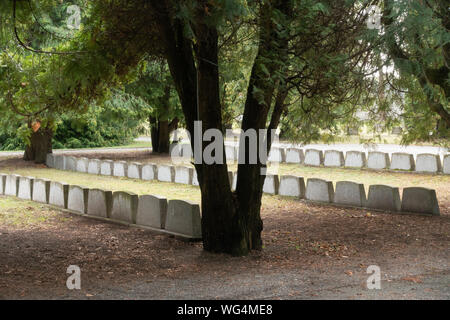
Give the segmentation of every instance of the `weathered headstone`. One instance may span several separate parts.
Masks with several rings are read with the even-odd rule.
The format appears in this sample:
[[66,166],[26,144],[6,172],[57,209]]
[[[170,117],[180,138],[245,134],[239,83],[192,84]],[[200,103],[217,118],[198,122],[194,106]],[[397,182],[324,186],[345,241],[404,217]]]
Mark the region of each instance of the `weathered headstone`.
[[5,187],[7,174],[2,174],[4,173],[0,174],[0,195],[6,194],[5,193]]
[[75,157],[71,156],[63,156],[66,158],[65,161],[65,170],[68,171],[76,171],[76,167],[77,159]]
[[151,180],[156,180],[157,178],[157,168],[156,164],[146,164],[142,166],[142,180],[150,181]]
[[370,152],[369,151],[367,164],[368,168],[380,170],[381,169],[387,169],[390,167],[390,163],[389,154],[381,152],[377,152],[373,151],[375,152]]
[[69,185],[68,184],[59,182],[51,181],[50,186],[49,204],[57,206],[63,208],[67,209]]
[[415,168],[415,163],[414,158],[412,154],[402,153],[393,153],[392,156],[390,167],[391,170],[403,170],[407,171],[414,170]]
[[273,194],[273,195],[278,194],[279,186],[279,179],[278,175],[267,174],[264,181],[263,190],[264,193]]
[[409,187],[403,189],[403,192],[401,210],[403,212],[414,212],[426,214],[436,215],[440,215],[440,211],[438,202],[435,190],[419,187]]
[[128,165],[126,161],[117,161],[113,163],[113,175],[116,177],[126,177],[127,175],[127,169]]
[[157,173],[158,181],[167,182],[174,182],[174,176],[175,172],[174,171],[174,167],[171,165],[159,165],[157,171]]
[[89,190],[88,188],[74,185],[70,185],[69,187],[68,198],[68,203],[67,207],[68,209],[79,213],[86,214],[88,206],[88,202]]
[[100,174],[101,170],[100,168],[101,166],[101,160],[97,159],[90,159],[88,163],[88,173],[91,174],[96,174],[96,175]]
[[136,223],[137,210],[138,204],[138,195],[130,193],[119,191],[113,193],[113,204],[111,214],[111,219],[134,224]]
[[319,150],[313,149],[306,149],[305,154],[304,164],[308,166],[320,166],[323,162],[323,152]]
[[152,195],[144,195],[139,197],[139,200],[137,213],[136,224],[160,229],[164,229],[166,220],[167,210],[168,206],[166,198]]
[[345,167],[354,168],[361,168],[366,167],[367,163],[366,162],[366,156],[364,152],[354,151],[348,151],[346,152],[345,163]]
[[100,171],[101,175],[111,176],[113,173],[113,161],[111,160],[103,160],[101,163],[100,167]]
[[47,153],[46,160],[46,166],[50,168],[54,168],[54,155],[50,153],[48,155]]
[[367,204],[367,207],[377,209],[389,211],[393,211],[395,212],[400,211],[401,207],[400,197],[398,188],[384,185],[371,185],[369,188]]
[[269,155],[267,161],[272,162],[282,163],[285,162],[285,150],[282,148],[272,147],[269,153]]
[[88,196],[88,203],[87,214],[90,215],[99,217],[108,218],[111,216],[112,204],[112,192],[99,189],[90,189]]
[[19,177],[19,185],[18,192],[17,196],[22,199],[28,200],[32,200],[33,190],[33,184],[34,178],[32,177],[21,177],[23,176]]
[[329,167],[340,167],[344,166],[344,161],[345,163],[343,152],[334,150],[327,150],[325,151],[324,160],[324,166]]
[[192,167],[182,166],[175,166],[174,171],[175,169],[175,176],[174,181],[175,183],[186,184],[192,184],[193,174],[194,169]]
[[170,200],[168,203],[168,207],[166,220],[165,227],[166,230],[172,232],[192,238],[197,239],[201,238],[201,218],[199,205],[187,201],[177,200]]
[[45,203],[49,203],[50,187],[51,180],[41,179],[34,179],[33,184],[33,193],[32,200],[38,202]]
[[54,168],[60,170],[65,170],[65,165],[66,157],[62,155],[58,155],[54,156]]
[[291,196],[295,197],[304,198],[305,194],[305,186],[304,179],[301,177],[289,175],[282,175],[284,176],[280,176],[280,180],[278,194],[284,196]]
[[8,175],[6,176],[5,189],[4,194],[10,196],[17,196],[19,188],[19,180],[20,176],[18,175],[13,175]]
[[89,159],[85,158],[78,158],[76,161],[76,171],[79,172],[83,173],[87,173],[88,169],[88,167]]
[[312,201],[325,202],[329,203],[334,201],[334,191],[332,182],[320,179],[312,178],[307,179],[306,194],[306,199]]
[[446,174],[450,174],[450,154],[448,154],[444,156],[443,165],[443,173]]
[[134,162],[128,164],[128,168],[127,172],[128,178],[135,179],[141,179],[142,175],[142,164],[140,163]]
[[441,163],[439,155],[431,154],[419,154],[417,155],[416,164],[416,171],[419,172],[436,173],[441,171],[442,170]]
[[293,163],[300,164],[304,162],[304,154],[302,149],[294,148],[287,148],[286,151],[286,163]]
[[336,188],[334,196],[334,203],[339,204],[352,206],[359,207],[364,207],[366,204],[366,197],[364,185],[358,183],[347,181],[340,181],[336,183]]

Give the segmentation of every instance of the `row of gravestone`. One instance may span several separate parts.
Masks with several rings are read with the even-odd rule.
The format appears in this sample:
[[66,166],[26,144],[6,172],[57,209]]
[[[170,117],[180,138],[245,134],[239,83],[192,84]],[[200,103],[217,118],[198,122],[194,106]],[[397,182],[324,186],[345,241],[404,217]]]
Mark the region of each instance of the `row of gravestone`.
[[[450,153],[444,156],[442,165],[439,155],[431,154],[418,154],[415,161],[413,154],[403,153],[394,153],[390,156],[388,153],[378,152],[368,152],[367,158],[365,152],[353,151],[348,151],[344,154],[342,151],[330,150],[323,151],[314,149],[306,149],[305,152],[301,149],[297,148],[279,148],[273,147],[268,156],[268,162],[290,163],[303,164],[309,166],[341,167],[354,168],[365,168],[379,170],[387,169],[389,170],[412,171],[428,173],[439,173],[450,174]],[[191,153],[190,145],[186,144],[182,144],[177,147],[172,149],[171,155],[191,159]],[[229,145],[225,145],[225,151],[227,160],[237,161],[239,157],[238,150],[235,146]]]
[[151,195],[143,195],[139,196],[135,194],[121,191],[115,192],[88,188],[69,184],[31,177],[25,177],[17,175],[0,174],[0,195],[13,196],[26,200],[34,201],[55,206],[88,216],[106,219],[123,223],[147,228],[164,233],[175,235],[181,238],[194,240],[201,239],[201,217],[199,205],[180,200],[168,200],[162,197]]
[[[363,207],[396,212],[413,212],[427,214],[439,215],[439,207],[435,190],[417,187],[404,188],[401,202],[398,188],[384,185],[370,185],[367,198],[365,192],[364,185],[353,182],[343,181],[337,182],[335,191],[331,181],[309,178],[305,187],[305,180],[301,177],[288,175],[282,176],[267,174],[263,187],[263,192],[269,194],[295,197],[312,201],[359,207]],[[86,172],[86,168],[98,168],[87,172],[93,173],[138,179],[198,185],[196,172],[193,168],[184,166],[160,165],[153,164],[129,163],[122,161],[101,160],[69,157],[61,155],[56,156],[49,154],[47,158],[49,167],[56,166],[55,162],[64,162],[70,165],[62,170],[70,170],[82,172]],[[237,183],[237,174],[230,171],[229,176],[231,186],[235,191]],[[108,167],[107,171],[101,171],[104,164]],[[64,161],[57,160],[61,158],[68,158]]]

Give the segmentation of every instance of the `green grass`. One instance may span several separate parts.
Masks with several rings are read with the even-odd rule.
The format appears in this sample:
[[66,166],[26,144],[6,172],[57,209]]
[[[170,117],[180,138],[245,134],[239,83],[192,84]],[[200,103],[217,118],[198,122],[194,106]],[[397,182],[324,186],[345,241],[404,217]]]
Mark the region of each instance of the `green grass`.
[[28,227],[49,221],[51,219],[57,219],[60,221],[70,220],[72,218],[59,215],[57,211],[48,206],[34,202],[19,200],[16,198],[0,196],[0,225],[12,225],[20,227]]

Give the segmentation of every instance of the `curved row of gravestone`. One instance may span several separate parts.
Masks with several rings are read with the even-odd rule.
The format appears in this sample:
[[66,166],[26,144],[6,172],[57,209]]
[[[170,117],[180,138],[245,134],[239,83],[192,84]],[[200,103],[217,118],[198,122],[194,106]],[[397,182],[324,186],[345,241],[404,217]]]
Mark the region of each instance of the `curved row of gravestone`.
[[435,190],[418,187],[409,187],[403,189],[402,201],[400,198],[399,188],[385,185],[370,185],[367,198],[365,189],[363,184],[347,181],[340,181],[336,183],[336,189],[334,191],[333,182],[314,178],[307,179],[307,185],[302,177],[288,175],[279,177],[276,175],[267,175],[263,188],[263,192],[285,196],[291,196],[316,202],[330,203],[347,206],[367,208],[386,211],[397,212],[409,212],[430,215],[440,215],[439,207]]
[[[334,191],[332,182],[319,179],[309,179],[306,188],[303,177],[291,176],[280,176],[268,174],[265,179],[262,192],[269,194],[278,194],[284,196],[291,196],[314,201],[361,207],[366,207],[380,210],[414,212],[428,214],[440,214],[435,190],[413,187],[403,189],[403,202],[400,203],[399,188],[381,185],[374,185],[369,187],[369,192],[367,197],[364,189],[364,185],[353,182],[342,181],[336,183],[336,191]],[[66,170],[71,170],[98,174],[128,177],[138,179],[198,185],[196,171],[190,167],[182,166],[130,163],[122,161],[102,160],[70,157],[64,156],[50,156],[46,159],[53,159],[54,166],[58,167],[57,162],[69,164]],[[230,186],[235,190],[237,183],[237,174],[229,171]],[[59,159],[67,157],[63,162]],[[52,166],[50,161],[47,166]]]
[[14,196],[25,200],[29,200],[52,205],[88,216],[101,218],[138,226],[192,240],[201,239],[201,217],[199,205],[180,200],[168,200],[162,197],[151,195],[145,195],[139,196],[135,194],[121,191],[115,192],[98,189],[90,189],[85,187],[31,177],[25,177],[17,175],[0,174],[0,195]]
[[[450,174],[450,154],[445,155],[442,164],[439,155],[431,154],[418,154],[415,161],[413,154],[403,153],[394,153],[390,156],[388,153],[378,152],[368,152],[367,158],[365,152],[353,151],[344,152],[335,150],[328,150],[324,151],[313,149],[307,149],[305,150],[297,148],[279,148],[275,147],[271,149],[268,158],[268,162],[293,163],[302,164],[310,166],[340,167],[357,168],[366,168],[380,170],[384,169],[430,173],[435,173],[442,172],[445,174]],[[190,145],[186,144],[182,144],[176,149],[172,151],[174,155],[191,159],[191,154]],[[231,145],[225,145],[225,151],[227,160],[237,161],[239,158],[238,148]]]

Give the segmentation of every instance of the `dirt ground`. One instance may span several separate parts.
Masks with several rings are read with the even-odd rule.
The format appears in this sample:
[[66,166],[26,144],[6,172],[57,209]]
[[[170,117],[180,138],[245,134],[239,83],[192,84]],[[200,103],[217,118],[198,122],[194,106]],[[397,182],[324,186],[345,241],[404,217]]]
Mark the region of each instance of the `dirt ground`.
[[[43,205],[0,196],[0,299],[271,299],[450,299],[450,219],[448,204],[444,205],[444,214],[434,217],[394,214],[313,204],[304,201],[275,197],[262,207],[264,249],[244,257],[233,257],[203,252],[201,243],[186,243],[165,235],[158,235],[146,230],[128,227],[72,214]],[[381,268],[382,290],[368,290],[366,286],[368,275],[366,271],[369,265],[377,265]],[[68,290],[66,285],[68,265],[78,265],[81,270],[81,290]]]

